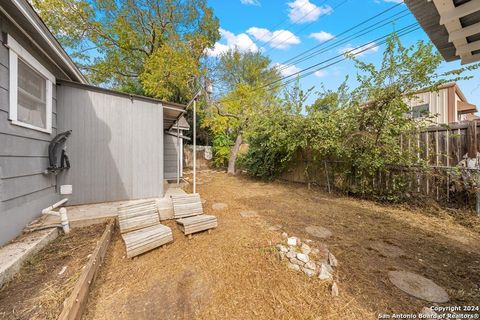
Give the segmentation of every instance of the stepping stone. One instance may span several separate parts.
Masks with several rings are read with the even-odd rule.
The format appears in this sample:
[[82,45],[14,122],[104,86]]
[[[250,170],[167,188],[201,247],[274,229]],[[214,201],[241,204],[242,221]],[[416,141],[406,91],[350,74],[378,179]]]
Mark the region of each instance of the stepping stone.
[[312,236],[319,238],[324,239],[328,238],[332,236],[332,232],[328,229],[320,226],[307,226],[305,229],[307,233],[311,235]]
[[441,287],[436,284],[432,281],[424,277],[414,273],[403,271],[390,271],[388,274],[390,280],[396,287],[410,295],[415,297],[429,302],[438,303],[445,303],[449,301],[449,297],[446,291]]
[[247,218],[257,217],[259,216],[257,212],[258,211],[251,210],[247,210],[245,211],[241,211],[240,214],[242,217]]
[[212,208],[214,210],[224,210],[228,208],[228,205],[225,203],[213,203]]
[[406,255],[405,254],[405,252],[400,248],[394,245],[391,245],[381,241],[370,241],[366,243],[368,247],[378,252],[382,255],[386,257],[394,258],[398,257]]

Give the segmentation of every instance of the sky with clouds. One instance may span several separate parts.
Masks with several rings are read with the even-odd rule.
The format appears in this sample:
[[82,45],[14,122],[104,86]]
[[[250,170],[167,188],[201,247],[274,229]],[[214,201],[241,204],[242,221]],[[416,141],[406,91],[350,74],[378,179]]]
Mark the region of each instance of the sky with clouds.
[[[261,51],[268,56],[284,76],[291,75],[313,65],[345,53],[356,53],[360,59],[369,62],[378,63],[381,59],[384,47],[373,41],[393,31],[397,31],[416,23],[415,17],[408,11],[406,5],[402,4],[375,18],[371,17],[402,2],[402,0],[208,0],[209,5],[213,8],[220,21],[220,33],[222,37],[208,53],[211,56],[217,56],[230,48],[236,47],[243,51]],[[335,89],[349,75],[349,85],[354,88],[356,72],[351,60],[342,62],[317,71],[329,63],[311,69],[311,75],[300,80],[304,88],[315,86],[319,91],[322,86],[328,89]],[[469,73],[474,79],[458,82],[468,101],[480,107],[480,70]],[[420,28],[400,38],[404,45],[411,45],[419,40],[430,41],[424,31]],[[442,63],[440,68],[442,72],[461,67],[459,62]],[[309,49],[309,59],[292,63],[292,58]],[[365,23],[360,27],[346,33],[341,33],[360,23]],[[386,18],[376,30],[372,30],[374,24]],[[373,26],[363,32],[359,30]]]

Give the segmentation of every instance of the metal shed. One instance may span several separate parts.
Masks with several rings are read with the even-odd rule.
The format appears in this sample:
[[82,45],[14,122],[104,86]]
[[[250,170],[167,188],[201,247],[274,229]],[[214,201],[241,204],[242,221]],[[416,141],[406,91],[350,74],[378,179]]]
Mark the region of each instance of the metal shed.
[[72,185],[73,192],[69,197],[69,205],[158,197],[163,197],[164,165],[164,159],[179,156],[164,149],[164,128],[169,129],[184,112],[184,106],[139,96],[132,95],[66,81],[61,81],[57,89],[58,126],[60,131],[72,130],[72,134],[67,143],[67,151],[72,165],[70,169],[58,174],[58,185]]

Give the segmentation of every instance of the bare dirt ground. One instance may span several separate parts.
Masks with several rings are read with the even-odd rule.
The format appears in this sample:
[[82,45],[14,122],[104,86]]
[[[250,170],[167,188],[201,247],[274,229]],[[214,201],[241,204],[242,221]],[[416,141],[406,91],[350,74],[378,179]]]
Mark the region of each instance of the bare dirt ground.
[[[131,260],[125,258],[124,245],[117,233],[90,298],[85,319],[377,319],[378,313],[405,312],[418,312],[424,307],[432,304],[409,296],[392,285],[388,279],[387,271],[400,270],[415,272],[432,280],[447,290],[452,301],[443,305],[480,305],[480,220],[464,214],[461,219],[462,224],[443,211],[429,212],[380,205],[372,202],[329,195],[316,190],[308,190],[305,186],[280,182],[266,183],[244,177],[231,177],[219,172],[207,171],[199,174],[198,191],[205,200],[204,211],[218,216],[220,226],[210,234],[201,233],[188,240],[181,233],[173,221],[167,222],[174,232],[174,242],[165,248],[157,249]],[[285,262],[278,259],[274,246],[281,241],[281,231],[314,241],[314,247],[318,240],[308,235],[304,228],[310,225],[326,227],[333,232],[333,236],[323,241],[338,258],[339,266],[335,276],[340,290],[340,297],[330,297],[329,283],[289,270]],[[402,257],[388,257],[371,248],[372,242],[397,246],[405,253]],[[238,213],[243,210],[257,210],[259,218],[244,218]],[[228,203],[228,210],[212,211],[212,204],[217,202]],[[281,225],[282,229],[278,231],[269,230],[272,225]]]
[[[17,275],[0,290],[0,319],[18,320],[23,319],[57,319],[63,308],[63,302],[72,290],[83,268],[88,260],[88,255],[92,253],[106,226],[102,224],[72,230],[69,235],[61,235],[27,261]],[[63,273],[59,274],[65,266],[66,268]]]

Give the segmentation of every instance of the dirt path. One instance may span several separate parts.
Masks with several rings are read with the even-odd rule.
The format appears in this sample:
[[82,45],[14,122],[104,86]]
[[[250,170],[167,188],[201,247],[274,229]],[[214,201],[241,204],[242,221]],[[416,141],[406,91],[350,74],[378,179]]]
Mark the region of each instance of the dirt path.
[[[117,234],[94,289],[85,319],[358,319],[376,319],[378,313],[402,312],[417,312],[423,307],[432,304],[411,297],[394,287],[388,280],[387,273],[392,270],[412,271],[429,278],[446,289],[451,297],[450,305],[480,305],[480,239],[478,219],[469,230],[445,216],[441,218],[407,210],[393,209],[362,201],[330,196],[298,185],[279,183],[263,183],[243,177],[230,177],[222,173],[204,172],[199,175],[198,190],[205,201],[204,210],[219,217],[219,228],[209,234],[198,234],[188,241],[171,221],[168,225],[174,230],[174,242],[165,249],[156,250],[132,260],[125,259],[123,243]],[[273,248],[280,240],[280,232],[316,240],[305,233],[305,227],[311,225],[323,226],[331,230],[334,235],[325,242],[339,260],[338,282],[341,297],[331,298],[326,283],[289,270],[284,263],[279,261]],[[405,254],[399,257],[388,257],[371,248],[372,242],[398,246]],[[260,218],[243,218],[238,214],[242,210],[257,210]],[[212,211],[212,204],[217,202],[228,203],[228,210]],[[281,231],[269,231],[269,225],[282,225]]]

